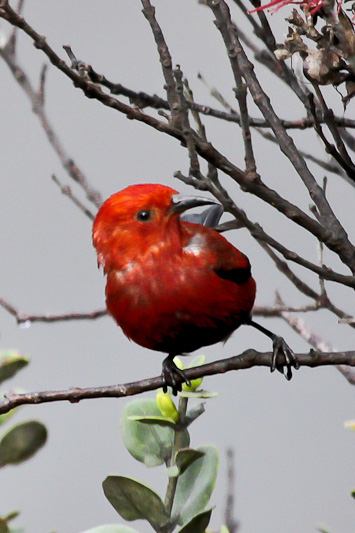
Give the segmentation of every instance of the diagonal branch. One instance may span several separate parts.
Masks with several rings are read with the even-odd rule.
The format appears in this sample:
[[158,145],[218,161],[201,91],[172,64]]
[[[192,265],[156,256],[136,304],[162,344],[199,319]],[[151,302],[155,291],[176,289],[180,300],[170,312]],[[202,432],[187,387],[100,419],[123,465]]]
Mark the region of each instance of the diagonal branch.
[[[292,70],[289,68],[283,60],[277,60],[273,52],[276,50],[276,41],[264,12],[260,11],[258,13],[258,17],[261,23],[260,26],[246,8],[242,0],[234,0],[252,26],[255,34],[263,43],[267,48],[273,60],[266,63],[267,67],[284,82],[289,86],[303,104],[307,111],[309,106],[307,99],[307,92],[303,89]],[[259,56],[255,53],[255,58],[260,62]],[[256,2],[252,1],[251,3],[255,6]],[[265,61],[260,61],[264,64],[265,64]],[[270,68],[272,64],[273,68]]]
[[230,36],[233,26],[230,16],[230,11],[224,0],[206,0],[216,18],[216,23],[224,41],[228,52],[230,63],[237,61],[256,105],[270,125],[282,151],[292,164],[308,190],[310,196],[316,205],[322,217],[322,222],[328,234],[323,242],[332,250],[339,255],[340,259],[355,273],[355,247],[351,244],[345,231],[335,216],[322,190],[309,170],[304,160],[298,151],[292,139],[286,132],[272,106],[268,97],[263,90],[256,76],[253,66],[248,59],[238,38],[236,31],[234,31],[234,42]]
[[95,216],[73,193],[70,187],[66,185],[63,185],[53,173],[52,175],[52,179],[54,183],[58,186],[63,195],[67,196],[79,209],[80,210],[92,221],[94,220]]
[[[324,133],[320,123],[317,116],[313,95],[310,95],[309,98],[311,108],[311,112],[313,116],[314,120],[314,128],[316,132],[322,141],[325,147],[327,153],[331,155],[344,170],[349,179],[353,182],[355,182],[355,167],[347,153],[344,146],[341,154],[336,148],[333,144],[329,142]],[[333,122],[331,131],[334,138],[341,138],[339,133],[335,124]],[[340,144],[341,143],[337,143],[339,148]],[[337,132],[337,135],[334,133]],[[329,129],[329,123],[328,126]]]

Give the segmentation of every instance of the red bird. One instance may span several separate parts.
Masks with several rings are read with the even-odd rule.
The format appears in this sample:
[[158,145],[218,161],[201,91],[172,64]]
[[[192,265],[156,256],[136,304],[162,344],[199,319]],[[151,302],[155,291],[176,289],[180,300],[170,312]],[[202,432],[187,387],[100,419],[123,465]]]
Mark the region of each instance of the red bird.
[[[93,241],[98,257],[98,264],[102,266],[107,277],[106,292],[106,303],[108,311],[129,339],[144,347],[169,354],[163,363],[162,375],[166,384],[172,387],[174,393],[181,388],[181,379],[189,384],[189,380],[173,362],[173,358],[177,355],[225,340],[242,324],[252,325],[270,337],[275,345],[271,370],[281,367],[277,363],[278,354],[283,355],[286,361],[288,379],[292,378],[291,365],[297,367],[295,356],[284,340],[251,320],[251,310],[255,300],[256,284],[252,276],[248,258],[208,225],[217,224],[223,210],[218,204],[198,215],[185,216],[185,221],[179,215],[189,208],[216,203],[212,200],[200,197],[182,197],[172,188],[155,184],[132,185],[110,197],[100,208],[93,225]],[[187,221],[196,219],[203,224]]]

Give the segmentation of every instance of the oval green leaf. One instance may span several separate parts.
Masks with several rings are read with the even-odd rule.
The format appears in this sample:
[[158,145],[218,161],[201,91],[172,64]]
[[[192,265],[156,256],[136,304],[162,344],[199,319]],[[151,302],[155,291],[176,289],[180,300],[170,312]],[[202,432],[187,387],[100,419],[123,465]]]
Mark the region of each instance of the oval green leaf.
[[6,351],[0,351],[0,383],[12,377],[25,366],[29,363],[29,360],[23,357],[15,350],[8,350]]
[[[16,409],[13,409],[7,413],[0,415],[0,425],[4,424],[4,423],[16,413],[16,410],[19,408],[14,408]],[[4,400],[3,399],[3,395],[0,395],[0,401]],[[1,533],[1,530],[0,532]]]
[[179,472],[179,475],[183,474],[186,470],[193,462],[202,457],[205,454],[199,450],[195,450],[190,448],[185,448],[187,449],[182,449],[178,451],[176,455],[175,462]]
[[[140,399],[128,403],[123,410],[121,421],[121,430],[123,441],[127,449],[134,458],[150,467],[158,466],[165,463],[170,459],[171,455],[174,438],[174,431],[171,426],[166,425],[162,426],[161,413],[154,399]],[[189,442],[189,436],[186,429],[184,436],[183,446],[188,448]],[[145,418],[145,422],[131,419],[130,417],[134,417]],[[155,424],[152,419],[147,424],[147,418],[158,417]]]
[[167,426],[173,428],[177,425],[176,424],[175,421],[171,418],[165,417],[161,415],[159,416],[149,416],[145,417],[139,416],[130,416],[129,419],[130,420],[136,421],[148,424],[157,424],[161,426]]
[[45,444],[47,437],[47,431],[44,425],[36,421],[28,421],[16,426],[7,433],[5,435],[0,442],[0,468],[8,464],[17,464],[30,458]]
[[106,497],[121,517],[128,521],[140,519],[147,520],[156,531],[162,528],[169,518],[162,501],[158,494],[148,487],[133,479],[121,476],[108,476],[103,483],[103,489]]
[[212,509],[209,509],[197,515],[190,520],[178,533],[204,533],[210,521]]
[[209,445],[197,448],[197,450],[204,453],[204,455],[192,463],[178,479],[177,487],[173,505],[172,516],[177,518],[177,523],[180,525],[186,524],[194,517],[202,512],[205,508],[211,496],[215,483],[218,470],[218,452],[215,446]]

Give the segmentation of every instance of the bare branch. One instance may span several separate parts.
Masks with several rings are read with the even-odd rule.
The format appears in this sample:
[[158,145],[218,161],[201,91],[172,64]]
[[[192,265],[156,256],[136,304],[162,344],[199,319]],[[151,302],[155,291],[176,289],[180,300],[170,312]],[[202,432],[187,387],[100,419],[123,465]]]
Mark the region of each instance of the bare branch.
[[99,86],[86,79],[86,77],[79,75],[66,64],[47,43],[45,37],[36,32],[27,22],[24,18],[18,16],[16,12],[6,2],[1,5],[0,12],[0,18],[3,18],[13,25],[21,29],[33,40],[35,47],[43,51],[53,65],[66,75],[73,82],[75,87],[80,88],[88,98],[95,98],[103,104],[124,114],[130,119],[143,122],[159,131],[163,132],[180,140],[183,140],[179,130],[155,118],[145,114],[135,107],[127,105],[112,97],[104,93]]
[[[328,353],[333,351],[332,345],[319,336],[306,324],[304,320],[297,316],[291,314],[286,311],[286,312],[281,313],[281,317],[291,326],[293,330],[297,332],[301,337],[318,350],[324,353]],[[336,365],[337,370],[344,376],[351,385],[355,385],[355,369],[351,368],[352,365],[340,363]],[[283,301],[277,292],[276,298],[277,304],[282,306]]]
[[179,127],[179,115],[178,110],[179,100],[176,88],[173,72],[172,61],[171,56],[162,31],[155,17],[155,9],[151,4],[149,0],[141,0],[143,7],[143,13],[151,27],[158,50],[163,73],[166,85],[167,97],[169,103],[169,107],[171,111],[171,125],[175,127]]
[[85,206],[80,201],[78,198],[76,198],[71,189],[69,186],[61,184],[57,178],[53,173],[52,178],[52,179],[60,189],[60,191],[72,201],[89,219],[93,221],[95,219],[95,215]]
[[[260,245],[266,252],[274,262],[279,271],[283,273],[300,292],[315,300],[315,306],[318,310],[322,308],[328,310],[340,318],[339,322],[350,319],[350,315],[333,304],[327,295],[325,294],[318,293],[297,276],[294,273],[290,268],[285,261],[281,260],[267,244],[261,241],[258,241]],[[355,328],[355,321],[353,325],[350,321],[349,325]]]
[[187,101],[184,95],[183,73],[178,65],[174,70],[174,75],[176,88],[176,92],[178,99],[178,104],[177,109],[179,117],[179,122],[181,125],[186,144],[188,151],[190,162],[190,166],[189,175],[197,179],[201,178],[200,166],[194,140],[194,132],[191,127],[189,121]]
[[[126,397],[157,389],[163,387],[163,380],[160,376],[135,382],[117,385],[99,387],[79,388],[57,391],[49,391],[19,394],[15,393],[8,393],[0,404],[0,414],[4,414],[21,405],[30,404],[37,404],[61,401],[68,401],[74,404],[85,399]],[[196,378],[255,367],[271,367],[273,352],[261,353],[251,349],[245,351],[240,355],[217,361],[184,371],[187,377],[191,380]],[[355,351],[320,353],[312,350],[308,353],[296,354],[300,366],[313,367],[323,366],[346,365],[355,366]]]
[[296,307],[283,305],[269,306],[255,306],[253,309],[253,316],[274,317],[282,317],[282,314],[286,312],[289,313],[304,313],[317,311],[320,307],[316,303],[311,305],[307,305],[301,306]]
[[11,41],[11,46],[0,47],[0,55],[4,60],[21,88],[22,88],[32,104],[32,110],[37,116],[49,142],[60,160],[63,167],[74,181],[83,189],[86,195],[87,199],[97,207],[101,206],[102,200],[99,192],[89,185],[88,181],[84,174],[75,163],[74,161],[67,153],[47,115],[44,104],[44,96],[47,66],[43,65],[40,78],[40,86],[38,92],[34,89],[27,74],[20,66],[16,58],[15,47],[15,42]]
[[233,25],[231,21],[229,9],[224,0],[206,0],[216,17],[217,24],[226,45],[231,64],[236,61],[239,63],[250,92],[256,104],[265,118],[270,124],[279,144],[281,151],[286,155],[307,188],[310,195],[322,216],[322,221],[328,233],[327,238],[321,238],[329,248],[337,253],[342,261],[355,273],[355,248],[349,241],[346,233],[335,216],[321,188],[317,183],[298,151],[292,139],[285,131],[272,107],[269,99],[263,90],[256,76],[252,65],[248,59],[235,31],[235,44],[231,50],[229,42],[226,37],[232,30]]
[[242,74],[238,60],[236,60],[235,52],[237,45],[235,25],[228,21],[226,25],[222,24],[217,20],[216,25],[221,32],[227,49],[236,85],[235,92],[239,104],[240,116],[240,122],[242,130],[245,152],[246,174],[247,177],[252,180],[257,178],[256,165],[252,144],[251,135],[249,125],[249,117],[247,101],[247,88],[242,79]]
[[11,304],[6,300],[4,298],[0,298],[0,306],[4,308],[8,313],[15,317],[17,324],[24,324],[38,322],[42,322],[49,323],[66,321],[77,320],[93,320],[107,315],[107,310],[97,310],[87,313],[80,313],[56,314],[44,314],[40,315],[30,314],[20,311]]
[[225,514],[225,523],[228,529],[229,533],[237,533],[239,527],[239,523],[235,520],[234,516],[235,490],[235,476],[234,453],[231,448],[227,450],[227,492]]
[[[345,171],[350,180],[355,181],[355,167],[352,162],[345,149],[344,145],[341,140],[341,143],[344,148],[341,153],[337,150],[335,146],[328,141],[318,120],[317,114],[314,102],[313,95],[310,95],[309,98],[310,103],[310,107],[314,120],[314,128],[324,145],[327,153],[329,153]],[[331,120],[328,120],[328,128],[331,123],[331,130],[333,135],[339,140],[340,136],[339,132],[337,131],[337,127],[333,124]],[[338,143],[339,148],[341,148],[339,141]]]
[[[270,61],[266,62],[262,60],[264,58],[254,52],[255,59],[264,64],[277,76],[290,87],[305,107],[308,110],[307,93],[308,91],[304,89],[291,69],[287,66],[285,62],[281,60],[277,60],[273,53],[276,48],[276,41],[264,12],[258,12],[258,17],[261,25],[258,24],[245,6],[242,0],[234,0],[253,27],[255,35],[260,39],[270,52]],[[251,2],[256,8],[260,5],[260,1],[256,0]]]

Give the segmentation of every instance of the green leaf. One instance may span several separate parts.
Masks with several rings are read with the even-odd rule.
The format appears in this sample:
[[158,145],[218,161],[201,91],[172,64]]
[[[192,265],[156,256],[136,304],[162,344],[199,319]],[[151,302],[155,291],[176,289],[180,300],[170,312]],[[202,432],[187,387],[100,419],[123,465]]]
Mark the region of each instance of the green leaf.
[[204,455],[204,453],[200,451],[189,448],[185,448],[187,449],[182,449],[177,452],[175,459],[175,465],[166,469],[168,473],[169,477],[176,477],[181,474],[195,461]]
[[229,529],[224,525],[222,525],[220,531],[220,533],[230,533]]
[[[128,403],[123,410],[121,421],[121,429],[123,441],[127,449],[134,458],[150,467],[158,466],[165,463],[171,456],[175,431],[168,425],[162,426],[161,413],[154,399],[140,399]],[[189,446],[189,434],[185,429],[183,443],[184,448]],[[151,422],[147,423],[147,418],[158,417],[155,424]],[[145,418],[146,424],[142,421],[132,420],[131,417]]]
[[212,509],[208,510],[203,512],[199,514],[194,517],[185,525],[183,527],[178,533],[205,533],[206,527],[209,525]]
[[169,518],[163,503],[158,494],[148,487],[131,478],[119,476],[108,476],[103,483],[103,489],[106,497],[116,510],[125,520],[130,521],[141,519],[147,520],[156,531],[162,528]]
[[124,525],[120,525],[108,524],[109,525],[104,525],[95,527],[89,530],[87,530],[81,533],[139,533],[138,531]]
[[[0,415],[0,425],[4,424],[4,423],[14,415],[19,407],[13,409],[7,413]],[[4,394],[0,394],[0,401],[3,401],[4,399]],[[18,391],[14,391],[12,392],[16,392]]]
[[34,455],[45,443],[47,438],[47,431],[44,425],[36,421],[30,421],[19,424],[6,433],[0,442],[0,468],[8,464],[18,464]]
[[0,533],[24,533],[24,530],[21,528],[14,527],[9,527],[8,523],[18,517],[19,513],[18,511],[13,511],[8,514],[8,515],[0,517]]
[[176,423],[173,419],[162,416],[131,416],[127,419],[140,422],[148,424],[156,424],[165,427],[169,427],[173,428],[176,427]]
[[8,350],[6,351],[0,351],[0,383],[12,377],[25,366],[29,363],[28,359],[23,357],[15,350]]
[[15,519],[16,518],[20,515],[20,512],[18,511],[12,511],[4,517],[2,518],[7,522],[8,522]]
[[[185,382],[182,386],[182,390],[180,396],[184,396],[185,391],[188,392],[196,391],[200,386],[203,380],[203,377],[199,378],[197,378],[193,380],[191,380],[191,384],[189,387]],[[206,357],[203,355],[198,355],[200,356],[195,357],[190,363],[187,368],[191,368],[200,366],[204,364]],[[175,361],[176,357],[174,360]]]
[[215,484],[218,468],[218,452],[215,446],[210,445],[208,446],[202,446],[196,449],[205,454],[194,461],[178,479],[177,487],[173,505],[172,516],[177,518],[177,524],[182,525],[188,523],[191,519],[204,510],[210,498]]
[[174,422],[179,422],[179,414],[175,404],[171,397],[171,395],[161,389],[159,389],[156,394],[156,402],[159,409],[163,417]]
[[13,416],[16,410],[17,409],[13,409],[7,413],[0,415],[0,425],[4,424],[7,420]]
[[9,529],[6,521],[2,518],[0,518],[0,533],[9,533]]

